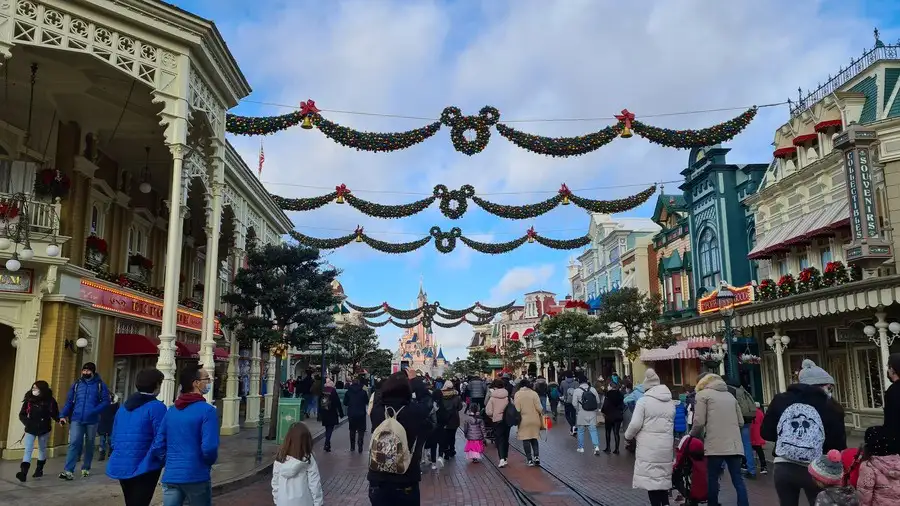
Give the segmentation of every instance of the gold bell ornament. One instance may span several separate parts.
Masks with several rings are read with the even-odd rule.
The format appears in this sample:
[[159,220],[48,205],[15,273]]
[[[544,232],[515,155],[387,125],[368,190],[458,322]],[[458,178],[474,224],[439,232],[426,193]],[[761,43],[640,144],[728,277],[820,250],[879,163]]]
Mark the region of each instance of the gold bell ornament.
[[312,117],[315,114],[319,113],[321,111],[316,106],[314,101],[311,99],[300,103],[300,113],[303,115],[303,119],[301,123],[301,128],[308,130],[313,128]]
[[561,202],[561,205],[570,205],[570,201],[568,195],[563,195],[563,198]]
[[313,125],[311,120],[311,116],[305,116],[302,121],[301,124],[301,128],[304,129],[308,130],[313,128]]
[[635,115],[626,109],[622,109],[621,114],[614,116],[617,120],[623,123],[623,127],[619,137],[623,138],[629,138],[633,137],[632,126],[632,122],[635,118]]
[[623,127],[623,128],[620,135],[621,138],[629,138],[633,137],[633,133],[631,129],[627,126],[625,127]]
[[363,242],[362,233],[363,235],[363,228],[361,227],[357,227],[356,232],[356,237],[355,242],[359,243]]
[[571,193],[564,182],[558,192],[562,196],[561,205],[570,205],[569,195]]
[[535,237],[536,233],[533,227],[532,227],[528,229],[527,234],[527,242],[530,243],[534,243],[535,241]]
[[335,203],[340,204],[344,204],[345,200],[344,195],[349,192],[349,190],[344,183],[335,187],[336,192],[337,194]]

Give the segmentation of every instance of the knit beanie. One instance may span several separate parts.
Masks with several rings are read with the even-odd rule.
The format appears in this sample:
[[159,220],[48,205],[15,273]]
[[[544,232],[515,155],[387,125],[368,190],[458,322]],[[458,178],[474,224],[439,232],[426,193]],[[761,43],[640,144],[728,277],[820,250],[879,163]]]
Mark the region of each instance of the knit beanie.
[[96,365],[92,362],[88,362],[83,365],[82,370],[88,370],[92,372],[92,373],[96,373]]
[[840,486],[842,482],[844,470],[840,451],[832,449],[825,455],[819,457],[811,463],[808,468],[810,473],[814,480],[826,486]]
[[447,391],[452,390],[454,389],[454,385],[452,381],[447,381],[443,384],[442,389],[442,390]]
[[660,379],[655,370],[651,368],[646,370],[645,377],[643,382],[644,390],[648,390],[653,387],[660,385]]
[[824,385],[835,384],[835,381],[833,377],[823,369],[815,364],[815,362],[809,359],[803,360],[799,374],[799,379],[800,383],[808,385],[816,385],[820,386]]

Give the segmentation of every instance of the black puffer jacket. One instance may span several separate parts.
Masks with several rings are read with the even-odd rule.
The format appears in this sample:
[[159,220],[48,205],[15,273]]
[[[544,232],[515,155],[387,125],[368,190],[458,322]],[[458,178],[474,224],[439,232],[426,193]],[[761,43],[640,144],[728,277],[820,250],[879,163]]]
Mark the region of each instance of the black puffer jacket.
[[485,399],[487,395],[487,391],[485,383],[482,379],[477,377],[471,379],[468,383],[468,394],[470,398],[475,399]]
[[461,423],[460,414],[462,407],[461,399],[455,390],[442,390],[442,403],[443,405],[442,410],[445,414],[446,418],[445,419],[444,427],[450,429],[455,429],[459,427]]
[[821,418],[825,434],[825,439],[822,452],[826,453],[833,449],[841,451],[846,449],[846,430],[841,410],[832,403],[822,388],[816,386],[801,384],[793,384],[788,386],[786,391],[775,396],[769,406],[765,414],[760,431],[762,438],[773,443],[777,441],[779,421],[786,408],[795,403],[801,403],[808,404],[816,410]]
[[37,397],[28,392],[23,401],[19,414],[19,418],[24,426],[24,432],[35,436],[39,436],[50,433],[53,421],[59,421],[60,417],[57,401],[51,396],[48,398]]
[[347,408],[347,418],[354,418],[365,417],[368,405],[368,396],[360,384],[354,383],[349,388],[345,394],[343,403]]
[[374,404],[370,417],[372,427],[377,428],[385,419],[385,408],[389,407],[398,412],[396,419],[405,429],[409,446],[413,449],[411,461],[407,470],[403,475],[393,474],[369,470],[367,476],[368,481],[372,484],[377,485],[384,483],[399,485],[419,483],[422,475],[420,465],[422,450],[431,427],[428,421],[429,409],[423,402],[416,402],[409,398],[393,398],[380,396]]

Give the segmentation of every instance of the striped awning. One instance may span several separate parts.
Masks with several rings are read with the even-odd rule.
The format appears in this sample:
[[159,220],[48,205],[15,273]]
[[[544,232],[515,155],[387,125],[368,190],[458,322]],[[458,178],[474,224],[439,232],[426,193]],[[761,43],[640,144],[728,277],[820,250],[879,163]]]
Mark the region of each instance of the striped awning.
[[751,260],[771,257],[773,253],[789,250],[794,245],[810,242],[814,237],[834,235],[836,229],[848,220],[849,212],[849,203],[845,200],[840,200],[826,205],[794,219],[772,228],[754,247],[748,255]]
[[719,342],[716,338],[710,337],[689,337],[686,341],[688,349],[700,349],[711,348],[719,344]]
[[650,362],[674,360],[681,360],[698,358],[698,352],[688,347],[687,341],[681,341],[667,348],[660,348],[648,350],[642,350],[640,357],[641,362]]

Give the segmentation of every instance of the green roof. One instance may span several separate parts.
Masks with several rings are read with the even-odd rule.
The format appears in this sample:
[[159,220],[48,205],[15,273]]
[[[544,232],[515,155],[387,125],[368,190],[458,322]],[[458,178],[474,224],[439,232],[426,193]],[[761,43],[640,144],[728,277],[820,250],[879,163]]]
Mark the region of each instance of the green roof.
[[866,97],[859,121],[860,125],[874,122],[876,118],[877,103],[877,84],[875,76],[869,76],[852,87],[849,91],[854,92],[863,93]]
[[652,220],[659,224],[662,211],[664,209],[668,212],[684,212],[688,211],[688,206],[685,198],[683,194],[660,194],[658,197]]
[[663,264],[663,268],[668,272],[679,271],[683,269],[683,265],[682,258],[677,250],[664,260]]

